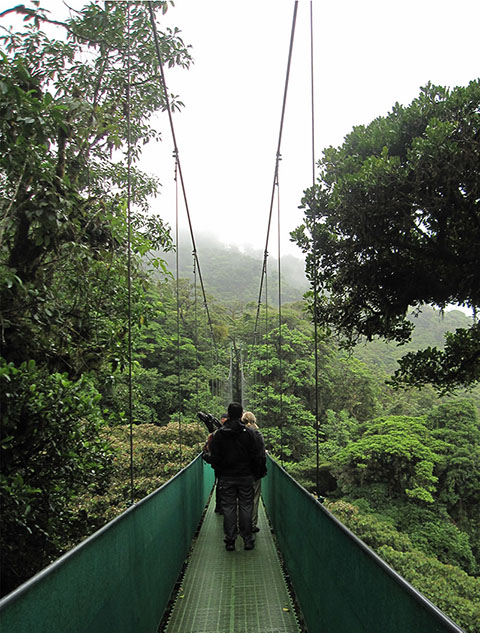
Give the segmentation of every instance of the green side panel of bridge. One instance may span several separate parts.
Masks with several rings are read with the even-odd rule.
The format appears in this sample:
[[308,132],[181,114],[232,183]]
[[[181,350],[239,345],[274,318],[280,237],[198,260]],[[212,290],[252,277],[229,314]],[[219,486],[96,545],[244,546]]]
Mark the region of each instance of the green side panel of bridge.
[[173,587],[187,555],[207,501],[214,479],[212,469],[199,458],[161,488],[131,508],[33,579],[0,602],[0,631],[7,633],[104,633],[109,630],[118,633],[155,633],[167,606]]
[[251,551],[244,551],[242,538],[237,538],[235,552],[226,552],[223,541],[223,516],[214,513],[214,499],[212,498],[201,529],[190,556],[186,572],[166,628],[167,633],[298,633],[299,629],[268,522],[262,506],[259,513],[259,523],[260,531],[257,535],[255,549]]
[[268,463],[269,474],[262,484],[262,493],[270,520],[310,633],[461,633],[461,629],[389,567],[371,550],[328,512],[317,500],[294,481],[278,464],[269,458]]
[[[156,633],[185,560],[213,484],[213,471],[198,458],[163,487],[137,504],[0,602],[0,629],[6,633],[103,633]],[[262,483],[262,493],[267,512],[310,633],[461,633],[461,629],[392,570],[330,514],[277,464],[269,459],[269,473]],[[297,625],[266,518],[262,511],[257,546],[253,551],[244,551],[239,540],[236,552],[225,552],[222,541],[222,518],[210,508],[190,559],[191,578],[186,577],[170,619],[168,633],[194,632],[277,633],[297,630]],[[188,609],[181,614],[180,603],[188,604]]]

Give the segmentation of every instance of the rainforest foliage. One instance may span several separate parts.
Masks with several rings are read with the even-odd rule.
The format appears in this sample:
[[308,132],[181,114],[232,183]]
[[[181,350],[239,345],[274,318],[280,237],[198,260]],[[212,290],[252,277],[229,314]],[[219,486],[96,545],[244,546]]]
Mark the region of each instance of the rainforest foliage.
[[[195,414],[201,409],[220,416],[229,400],[240,398],[256,414],[270,453],[310,492],[323,496],[329,509],[431,600],[471,633],[479,628],[480,554],[480,391],[475,387],[446,396],[429,385],[399,389],[389,381],[403,351],[449,348],[448,331],[472,331],[473,320],[460,311],[442,313],[428,306],[407,313],[406,330],[413,330],[412,339],[400,348],[394,342],[362,341],[347,352],[328,328],[319,327],[317,388],[311,305],[301,297],[307,286],[296,262],[282,261],[285,289],[281,313],[271,294],[258,310],[256,302],[262,258],[203,240],[199,242],[211,318],[208,322],[197,282],[183,262],[178,284],[167,268],[171,238],[161,219],[149,213],[147,201],[160,184],[137,168],[142,142],[160,135],[149,127],[148,116],[165,106],[144,6],[131,2],[129,24],[123,3],[92,3],[68,20],[58,41],[43,33],[48,13],[32,9],[23,34],[3,33],[0,83],[1,301],[2,353],[0,371],[3,528],[1,532],[3,593],[12,589],[75,544],[163,483],[198,453],[207,433]],[[189,66],[189,50],[176,31],[161,31],[161,15],[168,3],[154,2],[165,59],[172,65]],[[124,60],[129,54],[133,81],[128,89]],[[130,101],[130,153],[125,112]],[[130,468],[130,440],[134,447],[133,472]],[[128,293],[128,259],[132,286]]]
[[[354,128],[340,148],[327,148],[320,163],[320,178],[304,197],[304,223],[292,234],[306,254],[309,277],[316,282],[321,296],[316,312],[318,322],[325,326],[333,325],[349,345],[363,336],[370,340],[377,336],[402,343],[409,339],[412,327],[407,318],[409,308],[430,304],[443,308],[450,304],[462,304],[477,310],[480,305],[480,275],[477,256],[480,239],[480,174],[478,168],[480,157],[480,82],[477,78],[467,86],[450,90],[428,84],[409,106],[395,105],[387,116],[378,118],[368,125]],[[476,322],[449,334],[443,349],[429,348],[405,355],[396,374],[397,382],[407,384],[435,384],[443,390],[478,381],[480,377],[480,325]]]
[[[171,240],[161,219],[148,211],[147,199],[157,191],[159,183],[136,167],[143,143],[159,136],[148,121],[153,113],[165,107],[165,96],[159,80],[149,18],[145,5],[131,4],[128,20],[125,3],[91,3],[60,26],[58,40],[43,31],[53,27],[48,11],[39,9],[37,1],[30,9],[21,4],[15,9],[25,16],[25,28],[20,32],[2,31],[0,58],[0,144],[1,246],[0,289],[2,362],[2,489],[6,511],[1,539],[5,549],[3,581],[7,591],[58,554],[62,535],[70,530],[68,504],[80,487],[99,489],[106,485],[112,458],[110,443],[100,434],[108,414],[101,407],[101,393],[107,393],[115,372],[125,368],[127,360],[127,316],[130,311],[134,330],[148,315],[144,259],[152,249],[167,248]],[[190,53],[176,31],[161,32],[163,54],[167,64],[189,66]],[[167,9],[168,2],[152,2],[157,16]],[[131,291],[129,299],[127,260],[131,259]],[[127,81],[126,58],[131,75],[135,80]]]

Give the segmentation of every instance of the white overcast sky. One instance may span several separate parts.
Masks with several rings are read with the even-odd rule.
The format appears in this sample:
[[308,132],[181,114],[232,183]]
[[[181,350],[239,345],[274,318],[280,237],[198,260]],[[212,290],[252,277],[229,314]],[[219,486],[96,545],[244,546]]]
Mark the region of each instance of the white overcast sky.
[[[194,233],[208,232],[226,243],[264,251],[294,4],[293,0],[177,0],[161,24],[180,27],[184,41],[191,45],[195,62],[188,71],[166,69],[167,86],[186,104],[184,110],[173,115]],[[313,0],[314,27],[315,143],[317,160],[326,146],[340,145],[352,127],[388,113],[396,101],[408,105],[428,81],[446,86],[464,85],[479,76],[479,50],[480,0],[361,0]],[[310,0],[299,0],[292,66],[281,153],[280,176],[281,253],[301,254],[289,240],[289,231],[301,223],[302,213],[298,208],[303,192],[312,182],[310,86]],[[158,175],[163,183],[162,194],[153,205],[171,225],[175,220],[175,201],[173,147],[166,113],[156,123],[164,133],[163,142],[145,149],[143,168]],[[43,0],[42,5],[51,9],[54,17],[63,17],[66,11],[60,0]],[[268,252],[277,255],[276,204],[274,217]],[[183,207],[180,211],[180,224],[186,229],[187,223]],[[87,3],[80,0],[68,0],[74,9]],[[2,7],[13,6],[18,2],[2,0]]]
[[[188,72],[168,72],[167,82],[172,90],[183,98],[187,108],[174,118],[194,230],[205,229],[227,242],[264,249],[271,194],[294,2],[290,0],[178,0],[168,18],[181,29],[185,41],[192,44],[195,63]],[[428,81],[447,86],[463,85],[479,76],[479,48],[480,2],[476,0],[406,0],[399,2],[384,0],[313,0],[314,27],[315,143],[317,159],[324,147],[340,144],[354,125],[365,124],[390,111],[395,102],[409,104]],[[304,189],[312,183],[310,85],[310,0],[299,0],[290,83],[282,143],[280,173],[280,200],[282,253],[300,253],[289,241],[288,232],[301,223],[302,213],[298,208]],[[269,251],[276,254],[276,223],[272,228]],[[167,156],[171,155],[170,138],[166,135]]]

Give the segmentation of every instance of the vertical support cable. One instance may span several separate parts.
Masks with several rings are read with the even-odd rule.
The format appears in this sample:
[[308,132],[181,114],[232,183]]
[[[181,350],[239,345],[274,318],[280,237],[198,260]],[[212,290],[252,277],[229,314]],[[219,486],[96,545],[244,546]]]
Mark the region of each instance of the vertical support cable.
[[280,238],[281,234],[280,196],[280,192],[278,170],[277,171],[276,179],[277,195],[277,256],[278,260],[277,264],[278,268],[278,346],[279,376],[280,418],[281,463],[283,467],[284,461],[284,426],[283,403],[283,373],[282,350],[282,311],[281,302],[282,298],[281,291],[281,242]]
[[[314,262],[313,288],[314,300],[314,336],[315,388],[315,427],[316,449],[316,489],[317,497],[320,496],[319,489],[319,428],[320,424],[319,419],[319,390],[318,367],[319,363],[318,356],[318,294],[317,271],[318,260],[317,255],[317,250],[315,238],[315,217],[314,220],[313,232]],[[314,91],[314,51],[313,28],[313,1],[310,0],[310,55],[311,77],[311,125],[312,147],[312,192],[314,195],[315,179],[315,114]]]
[[175,245],[176,253],[175,257],[176,277],[176,338],[177,360],[177,386],[178,408],[178,423],[179,445],[179,460],[181,465],[183,464],[182,443],[182,418],[183,400],[181,390],[180,333],[180,292],[179,281],[180,277],[179,272],[179,204],[178,181],[178,160],[177,153],[174,151],[175,161],[176,206],[175,241]]
[[[247,356],[246,361],[247,367],[247,371],[251,377],[251,385],[258,385],[260,375],[257,366],[255,366],[254,362],[256,359],[256,355],[258,340],[258,329],[257,331],[258,324],[256,324],[253,335],[253,343],[247,346]],[[253,402],[250,406],[258,406],[258,392]],[[250,401],[252,402],[252,395],[251,388],[249,388],[249,393]]]
[[[200,407],[199,396],[199,373],[198,334],[198,322],[197,289],[196,260],[195,254],[193,254],[193,267],[194,289],[194,335],[195,357],[195,409],[198,411]],[[201,427],[200,422],[197,418],[197,427],[199,431],[198,437],[201,438]],[[200,453],[201,448],[200,438],[197,443],[197,449]]]
[[133,437],[133,417],[132,374],[132,312],[131,307],[132,299],[131,276],[131,185],[131,166],[132,162],[131,141],[131,96],[130,92],[131,82],[131,61],[130,38],[130,4],[127,3],[127,86],[126,90],[127,130],[127,261],[128,311],[128,405],[129,427],[130,451],[130,501],[132,506],[134,503],[134,478]]
[[197,291],[196,259],[195,253],[193,255],[193,267],[194,289],[194,335],[195,357],[195,407],[198,411],[199,405],[199,377],[198,373],[199,367],[198,340],[198,326]]
[[231,403],[233,400],[233,346],[231,342],[229,352],[230,352],[229,363],[229,374],[228,385],[229,395],[228,399]]
[[246,390],[247,385],[244,371],[243,356],[243,347],[240,346],[239,352],[240,374],[240,382],[241,400],[240,402],[245,409],[248,405],[247,397],[246,393],[247,389]]
[[269,399],[269,382],[270,384],[269,375],[269,347],[268,334],[269,334],[268,317],[268,254],[264,261],[265,294],[265,365],[265,409],[268,413]]
[[312,157],[312,184],[315,185],[315,178],[316,174],[315,165],[315,113],[314,90],[314,55],[313,10],[313,0],[310,0],[310,50],[311,84],[311,131],[312,141],[311,145]]

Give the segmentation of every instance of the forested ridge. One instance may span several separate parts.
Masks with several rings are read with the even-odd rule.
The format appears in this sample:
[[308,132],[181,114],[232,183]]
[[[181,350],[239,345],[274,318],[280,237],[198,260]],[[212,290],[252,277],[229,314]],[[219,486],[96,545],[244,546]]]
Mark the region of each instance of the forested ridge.
[[[263,253],[259,251],[242,249],[233,245],[225,245],[220,240],[200,233],[196,238],[196,244],[200,258],[202,273],[204,277],[207,294],[231,306],[234,302],[246,303],[258,300],[260,276],[263,264]],[[310,286],[305,273],[305,263],[303,258],[285,254],[281,259],[280,273],[282,281],[282,302],[301,300]],[[193,262],[190,246],[190,236],[184,231],[180,230],[179,247],[179,272],[181,277],[188,278],[193,275]],[[278,303],[278,260],[273,256],[268,257],[268,301],[273,304]],[[171,252],[158,253],[167,263],[171,272],[175,273],[175,254]]]
[[[3,528],[1,532],[3,593],[9,591],[131,505],[130,439],[133,444],[133,500],[137,501],[161,485],[198,454],[207,433],[195,414],[202,409],[218,416],[242,386],[245,407],[255,412],[269,451],[308,491],[321,494],[327,507],[395,569],[469,633],[480,628],[480,391],[476,377],[475,320],[458,310],[441,312],[441,301],[415,305],[386,316],[384,325],[402,332],[402,343],[381,328],[360,332],[346,346],[341,327],[327,319],[329,300],[341,308],[337,282],[324,282],[319,322],[319,442],[317,471],[313,302],[300,259],[282,258],[282,319],[278,319],[276,263],[270,259],[268,304],[256,305],[263,256],[201,239],[198,246],[211,318],[208,324],[198,285],[193,278],[190,246],[180,251],[180,280],[176,283],[168,227],[149,211],[148,201],[160,183],[137,168],[143,140],[160,136],[149,127],[148,115],[165,107],[164,94],[159,90],[153,48],[147,43],[148,22],[140,4],[132,6],[135,41],[141,43],[130,50],[132,67],[140,79],[132,91],[131,141],[133,145],[131,251],[131,290],[128,294],[128,207],[127,133],[125,117],[126,79],[123,68],[127,27],[123,5],[109,2],[102,6],[94,2],[68,21],[66,41],[49,40],[39,29],[49,16],[34,9],[25,34],[3,36],[0,81],[1,303],[2,353],[0,369]],[[415,355],[419,349],[432,368],[442,368],[442,380],[435,384],[391,379],[406,351]],[[188,66],[191,53],[176,31],[161,32],[167,63]],[[307,271],[311,282],[314,263],[305,225],[296,235],[306,251]],[[476,298],[469,295],[472,273],[457,300],[475,307]],[[469,167],[463,194],[470,205],[470,182],[475,180]],[[129,368],[132,374],[132,438],[129,421]],[[315,236],[333,246],[332,228],[323,224],[326,234]],[[244,383],[229,375],[230,367],[243,370]],[[153,2],[159,20],[168,3]],[[466,366],[458,365],[459,349],[469,354]],[[305,196],[312,208],[317,204],[311,191]],[[445,358],[456,367],[449,373]],[[129,335],[133,362],[129,364]]]
[[[399,353],[396,347],[374,342],[359,346],[351,355],[342,350],[331,336],[323,336],[320,345],[320,491],[328,508],[415,586],[467,629],[477,619],[475,601],[478,590],[479,428],[479,388],[460,394],[440,397],[431,387],[396,391],[386,381]],[[149,316],[136,336],[134,355],[134,468],[135,496],[138,500],[158,487],[199,452],[207,431],[196,419],[198,409],[220,415],[229,396],[227,375],[232,351],[243,349],[246,370],[245,405],[256,412],[269,450],[306,489],[316,491],[315,420],[313,406],[314,377],[313,326],[303,301],[282,304],[282,343],[283,377],[280,384],[278,357],[278,315],[276,306],[269,305],[268,325],[262,311],[261,328],[270,330],[248,365],[257,305],[210,299],[214,330],[220,345],[220,367],[216,364],[204,315],[195,318],[195,293],[192,279],[180,280],[180,357],[176,340],[176,283],[168,277],[152,283],[146,297]],[[55,533],[54,552],[59,553],[115,516],[129,506],[129,473],[128,382],[126,373],[118,369],[107,384],[99,385],[91,404],[104,421],[95,434],[103,443],[103,466],[97,453],[95,481],[85,482],[86,490],[77,490],[62,515],[62,529]],[[419,335],[422,344],[439,345],[444,326],[464,326],[469,317],[458,311],[446,314],[446,325],[439,313],[427,307],[420,317],[424,323]],[[29,380],[27,371],[20,377],[11,377],[18,391]],[[179,396],[184,414],[178,419]],[[65,423],[65,409],[57,413]]]

